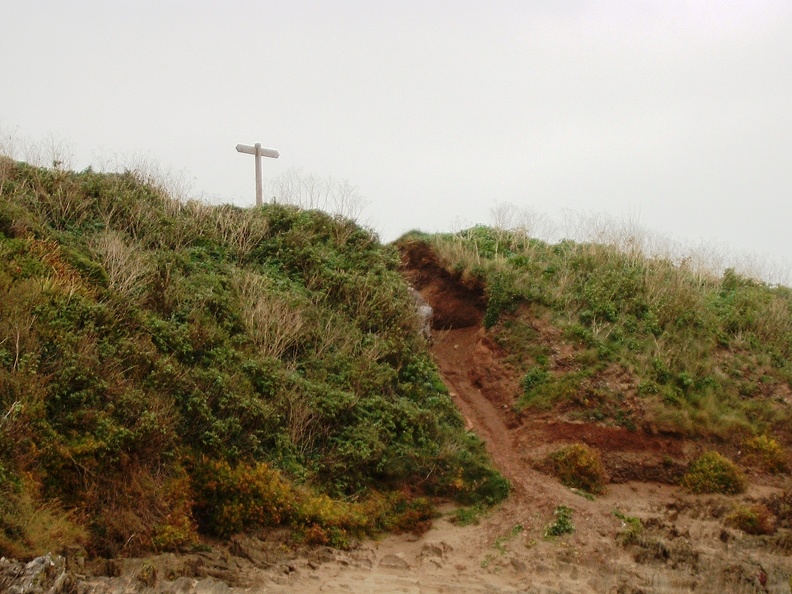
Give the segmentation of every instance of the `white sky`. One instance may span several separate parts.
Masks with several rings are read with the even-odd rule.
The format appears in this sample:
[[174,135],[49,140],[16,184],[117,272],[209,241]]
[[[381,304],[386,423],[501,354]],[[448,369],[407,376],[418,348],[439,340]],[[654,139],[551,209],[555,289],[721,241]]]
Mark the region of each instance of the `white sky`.
[[685,242],[715,244],[785,262],[792,262],[792,3],[787,0],[597,0],[383,1],[365,0],[209,1],[11,0],[0,13],[0,123],[5,131],[32,138],[52,136],[70,143],[76,170],[113,156],[143,155],[191,178],[194,194],[209,196],[214,202],[254,203],[253,158],[234,151],[237,142],[279,149],[280,160],[264,160],[264,176],[270,179],[291,168],[350,181],[369,202],[366,219],[386,242],[412,228],[439,232],[488,221],[495,203],[512,203],[559,219],[565,210],[608,213]]

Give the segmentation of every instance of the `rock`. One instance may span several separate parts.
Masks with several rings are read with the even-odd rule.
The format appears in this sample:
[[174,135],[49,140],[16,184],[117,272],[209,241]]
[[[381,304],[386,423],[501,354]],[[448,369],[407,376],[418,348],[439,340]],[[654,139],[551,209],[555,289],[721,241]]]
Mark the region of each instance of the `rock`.
[[443,568],[443,564],[438,560],[434,558],[430,559],[429,558],[429,563],[435,566],[436,568],[441,569]]
[[438,543],[427,543],[423,546],[419,555],[422,558],[438,558],[445,559],[448,552],[452,550],[452,547],[446,543],[442,541]]
[[231,590],[227,584],[214,578],[207,578],[198,582],[197,583],[194,588],[194,594],[231,594]]
[[248,535],[236,535],[231,538],[231,542],[229,548],[229,552],[236,557],[247,560],[257,567],[266,569],[273,566],[263,542],[259,539]]
[[76,581],[73,574],[66,570],[66,563],[64,557],[48,555],[36,558],[26,564],[4,558],[0,559],[0,591],[9,594],[70,594],[76,590]]
[[336,557],[334,550],[328,547],[323,547],[316,550],[312,553],[314,561],[318,563],[324,563],[331,562],[335,561]]
[[510,563],[511,565],[517,572],[522,573],[527,570],[527,566],[525,562],[516,558],[511,558]]
[[393,554],[389,554],[382,558],[380,562],[381,567],[397,569],[409,570],[410,566],[404,559],[398,556]]

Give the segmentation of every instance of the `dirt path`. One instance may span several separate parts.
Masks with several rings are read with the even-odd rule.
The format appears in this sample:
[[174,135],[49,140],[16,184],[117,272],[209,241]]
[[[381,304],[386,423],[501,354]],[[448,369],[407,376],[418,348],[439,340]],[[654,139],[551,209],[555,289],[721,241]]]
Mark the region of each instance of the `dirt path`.
[[516,489],[524,492],[526,479],[521,462],[503,415],[494,403],[485,397],[480,389],[473,384],[469,373],[478,342],[479,329],[475,327],[450,330],[435,333],[432,349],[433,356],[452,398],[466,420],[467,429],[475,431],[486,443],[488,451],[496,465],[513,483]]

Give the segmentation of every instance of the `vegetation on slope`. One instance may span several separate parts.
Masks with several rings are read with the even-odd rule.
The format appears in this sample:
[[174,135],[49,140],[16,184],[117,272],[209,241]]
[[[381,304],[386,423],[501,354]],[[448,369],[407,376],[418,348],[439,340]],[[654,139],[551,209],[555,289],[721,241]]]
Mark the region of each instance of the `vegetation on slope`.
[[728,439],[738,442],[773,431],[787,435],[792,389],[792,289],[769,285],[726,270],[722,275],[699,273],[680,262],[647,257],[637,248],[567,241],[553,245],[531,238],[521,232],[478,226],[459,233],[432,236],[408,235],[397,242],[403,247],[414,241],[429,244],[445,269],[467,284],[478,284],[486,294],[487,308],[483,323],[522,379],[523,392],[515,398],[516,410],[553,409],[578,419],[613,423],[627,427]]
[[170,549],[192,544],[197,530],[218,535],[260,525],[291,525],[311,541],[344,545],[349,537],[382,529],[414,529],[431,516],[431,508],[420,496],[448,496],[464,502],[493,503],[506,496],[509,484],[489,466],[481,443],[466,430],[427,354],[407,289],[397,272],[398,253],[349,220],[277,204],[251,209],[178,202],[131,172],[112,174],[41,169],[0,157],[0,554],[24,556],[41,552],[53,543],[83,542],[97,554],[125,554],[151,548]]

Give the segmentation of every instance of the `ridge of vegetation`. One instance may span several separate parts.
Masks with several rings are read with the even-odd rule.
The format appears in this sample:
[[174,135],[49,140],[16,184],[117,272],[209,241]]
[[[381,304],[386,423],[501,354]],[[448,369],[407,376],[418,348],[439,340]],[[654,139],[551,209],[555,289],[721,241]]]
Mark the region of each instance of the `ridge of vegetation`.
[[133,172],[105,174],[38,168],[0,156],[0,554],[25,558],[64,546],[83,545],[94,554],[119,555],[192,546],[199,532],[223,536],[248,527],[286,525],[307,541],[345,546],[355,537],[381,530],[424,530],[433,513],[429,497],[440,496],[475,505],[495,504],[508,494],[509,483],[492,468],[480,440],[467,431],[428,355],[408,289],[398,272],[399,253],[348,219],[274,203],[251,209],[177,201]]
[[[515,412],[551,410],[574,419],[729,442],[737,449],[756,449],[757,444],[780,444],[768,435],[776,435],[788,448],[790,408],[792,401],[792,289],[742,277],[729,268],[720,275],[689,268],[686,263],[644,256],[639,247],[568,241],[552,244],[529,237],[524,231],[478,226],[457,233],[430,235],[410,233],[396,241],[403,249],[415,241],[429,246],[444,269],[465,284],[482,286],[487,301],[484,323],[511,368],[522,380],[522,393],[513,395]],[[773,451],[779,468],[785,468],[785,456]]]

